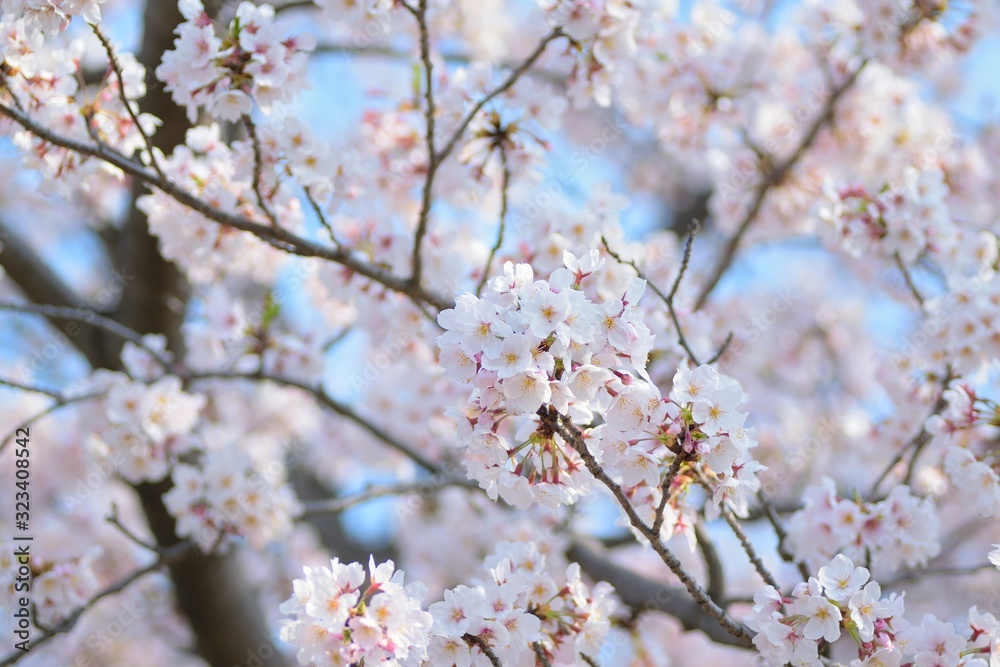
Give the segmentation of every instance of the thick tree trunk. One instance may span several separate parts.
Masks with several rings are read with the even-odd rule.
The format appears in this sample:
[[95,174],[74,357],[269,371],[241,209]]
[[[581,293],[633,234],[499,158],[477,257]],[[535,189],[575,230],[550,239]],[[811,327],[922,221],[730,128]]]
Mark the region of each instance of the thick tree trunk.
[[[276,667],[284,663],[273,649],[259,650],[267,641],[267,623],[252,590],[246,584],[232,554],[189,559],[170,568],[179,607],[188,619],[197,640],[196,650],[212,667],[229,667],[246,664],[251,655],[256,656],[255,665]],[[145,217],[134,205],[134,199],[145,191],[137,182],[133,189],[133,206],[115,252],[117,264],[131,279],[125,289],[115,318],[123,324],[144,333],[158,333],[166,336],[171,350],[182,353],[181,327],[188,295],[187,286],[178,270],[160,256],[157,239],[150,235]],[[149,0],[145,12],[142,48],[137,56],[147,71],[147,95],[141,109],[162,119],[163,123],[154,137],[154,143],[166,153],[182,142],[189,126],[182,110],[176,106],[153,74],[164,51],[172,47],[175,27],[183,20],[173,0]],[[174,520],[163,505],[162,496],[170,487],[169,481],[137,488],[150,528],[158,544],[164,547],[177,543]],[[115,353],[121,343],[109,341]]]

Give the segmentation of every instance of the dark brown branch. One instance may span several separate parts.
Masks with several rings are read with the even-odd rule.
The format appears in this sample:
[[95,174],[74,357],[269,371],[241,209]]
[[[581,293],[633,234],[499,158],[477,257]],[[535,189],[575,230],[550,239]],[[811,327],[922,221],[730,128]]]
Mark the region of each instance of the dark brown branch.
[[722,563],[714,544],[700,524],[695,524],[694,529],[696,541],[702,554],[706,568],[706,592],[713,600],[722,600],[725,596],[725,578]]
[[488,659],[493,667],[503,667],[502,663],[496,655],[483,639],[480,637],[468,634],[464,634],[463,638],[470,647],[473,646],[477,647]]
[[795,557],[788,551],[785,545],[785,541],[788,535],[787,529],[770,500],[767,497],[762,488],[758,492],[763,508],[764,514],[773,527],[778,540],[777,551],[779,555],[785,562],[795,564],[801,576],[803,581],[807,581],[811,575],[806,564],[802,561],[796,561]]
[[556,432],[576,451],[583,461],[588,471],[610,491],[633,527],[648,540],[654,551],[673,573],[678,577],[698,606],[743,644],[749,646],[751,642],[751,634],[747,628],[733,620],[706,592],[685,569],[680,561],[663,543],[659,535],[654,534],[651,529],[638,515],[619,484],[610,478],[587,448],[581,432],[570,420],[554,412],[547,412],[544,407],[540,411],[543,421]]
[[279,250],[304,257],[314,257],[334,262],[389,289],[441,310],[452,307],[453,303],[444,297],[430,292],[406,279],[358,259],[348,250],[323,246],[279,227],[275,228],[255,222],[239,215],[217,209],[169,180],[164,179],[105,144],[86,143],[63,136],[37,123],[25,113],[4,103],[0,103],[0,114],[5,115],[42,140],[78,153],[99,159],[119,169],[149,186],[160,190],[178,202],[221,225],[250,233]]

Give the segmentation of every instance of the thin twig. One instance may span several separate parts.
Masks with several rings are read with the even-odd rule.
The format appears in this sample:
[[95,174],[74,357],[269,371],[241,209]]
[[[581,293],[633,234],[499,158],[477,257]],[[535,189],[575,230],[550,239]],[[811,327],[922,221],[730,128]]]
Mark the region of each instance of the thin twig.
[[909,271],[904,264],[898,252],[894,254],[894,260],[897,266],[900,270],[904,278],[905,283],[912,294],[920,306],[921,310],[925,310],[925,300],[916,286]]
[[46,416],[65,406],[105,396],[105,391],[91,393],[70,397],[64,397],[56,401],[40,412],[33,415],[16,426],[8,433],[0,443],[0,453],[2,453],[8,443],[12,441],[20,430],[28,428],[39,421]]
[[332,243],[339,249],[341,245],[337,238],[333,228],[319,204],[315,199],[310,190],[307,186],[302,186],[307,200],[317,217],[320,224],[326,229],[330,236]]
[[645,281],[650,288],[665,304],[676,329],[679,343],[695,366],[701,365],[686,339],[678,316],[675,309],[674,300],[683,277],[689,265],[693,244],[694,237],[698,229],[698,225],[692,225],[689,230],[679,270],[669,294],[665,294],[655,283],[647,278],[634,261],[622,259],[619,254],[611,249],[606,238],[602,235],[601,240],[607,252],[619,263],[630,266],[636,273],[637,277]]
[[911,571],[905,573],[895,578],[881,583],[883,590],[889,589],[900,585],[901,584],[917,581],[929,576],[960,576],[979,573],[984,571],[991,570],[995,571],[997,566],[988,562],[970,566],[965,566],[945,567],[930,569]]
[[[105,50],[108,57],[110,66],[116,77],[119,90],[119,98],[134,124],[144,143],[149,154],[151,166],[160,178],[167,179],[158,162],[154,145],[151,138],[142,126],[138,116],[126,95],[123,71],[110,41],[98,24],[93,24],[92,28]],[[90,128],[90,122],[87,127]]]
[[415,236],[411,262],[413,267],[409,282],[415,287],[419,287],[422,269],[421,251],[423,240],[426,234],[432,200],[432,189],[434,178],[439,167],[455,148],[469,125],[480,110],[494,98],[510,89],[533,65],[541,56],[550,42],[563,35],[562,28],[555,28],[543,38],[534,51],[499,85],[477,101],[461,121],[449,139],[440,151],[434,150],[433,123],[430,71],[429,46],[425,49],[427,34],[425,15],[425,0],[421,0],[420,8],[415,9],[404,3],[405,7],[417,18],[421,34],[421,56],[428,79],[427,105],[428,115],[427,124],[428,128],[427,141],[430,151],[428,157],[428,169],[422,195],[422,204]]
[[798,163],[819,136],[820,130],[833,121],[835,105],[854,84],[867,62],[863,61],[841,85],[833,89],[822,112],[816,119],[792,155],[779,165],[768,171],[757,190],[752,202],[732,237],[728,240],[712,273],[703,286],[694,306],[696,311],[701,309],[731,264],[742,239],[759,214],[767,195]]
[[771,524],[775,532],[778,542],[777,547],[777,551],[779,555],[785,562],[795,564],[801,576],[803,581],[807,581],[811,575],[806,564],[802,561],[797,561],[793,555],[788,551],[785,545],[785,541],[788,536],[788,531],[773,505],[761,488],[757,493],[761,501],[765,516]]
[[744,531],[742,526],[733,513],[728,507],[722,507],[722,514],[725,520],[739,540],[742,546],[744,551],[764,582],[780,591],[780,588],[772,573],[768,570],[759,556],[756,552],[755,548]]
[[496,240],[490,251],[481,279],[474,293],[479,295],[489,278],[492,264],[496,254],[503,242],[505,229],[505,221],[508,209],[508,192],[511,175],[505,148],[501,142],[498,148],[502,167],[501,190],[501,202],[498,231]]
[[122,523],[119,516],[118,508],[116,503],[112,503],[111,513],[104,519],[109,523],[117,528],[124,536],[137,545],[155,553],[162,555],[163,549],[154,544],[142,539]]
[[730,345],[734,337],[733,331],[730,331],[722,344],[715,354],[704,363],[710,365],[718,361],[723,356]]
[[404,2],[403,6],[413,14],[418,23],[420,39],[420,58],[423,65],[425,81],[425,140],[428,164],[422,194],[421,208],[415,233],[411,260],[412,268],[411,280],[416,286],[420,283],[422,268],[422,243],[427,230],[433,198],[433,186],[440,160],[437,153],[435,132],[436,122],[436,104],[434,94],[433,63],[431,55],[429,32],[427,20],[427,0],[420,0],[417,9]]
[[263,167],[263,158],[261,146],[254,122],[248,114],[244,114],[241,119],[246,130],[251,142],[254,160],[252,189],[255,195],[258,206],[262,211],[270,222],[273,227],[278,227],[279,223],[274,213],[270,208],[267,203],[261,189],[261,183]]
[[384,485],[373,485],[355,494],[345,497],[304,503],[302,511],[298,518],[302,518],[319,514],[335,514],[371,500],[392,495],[403,495],[411,493],[416,493],[422,495],[448,487],[454,486],[468,488],[473,488],[472,483],[464,479],[452,478],[441,480],[426,480]]
[[465,115],[448,141],[438,154],[437,161],[441,162],[454,150],[468,126],[483,107],[499,95],[511,88],[523,75],[527,73],[544,52],[549,43],[565,34],[560,26],[551,30],[539,43],[534,50],[520,65],[513,69],[504,81],[474,104],[470,111]]
[[898,450],[882,470],[874,482],[868,495],[869,499],[874,500],[877,495],[879,487],[898,463],[902,461],[908,451],[912,448],[914,452],[904,478],[904,483],[909,484],[912,477],[915,462],[918,455],[926,445],[933,438],[926,428],[926,422],[932,417],[940,413],[947,405],[944,393],[954,376],[953,370],[949,364],[941,382],[941,391],[938,398],[927,417],[921,423],[921,429]]
[[0,385],[19,390],[34,393],[39,393],[45,395],[58,401],[64,400],[64,395],[57,390],[45,387],[23,383],[10,379],[0,378]]
[[651,529],[654,534],[659,535],[663,524],[665,509],[671,494],[671,489],[674,479],[676,478],[685,459],[683,450],[674,455],[675,456],[661,484],[661,498],[654,515],[654,521]]

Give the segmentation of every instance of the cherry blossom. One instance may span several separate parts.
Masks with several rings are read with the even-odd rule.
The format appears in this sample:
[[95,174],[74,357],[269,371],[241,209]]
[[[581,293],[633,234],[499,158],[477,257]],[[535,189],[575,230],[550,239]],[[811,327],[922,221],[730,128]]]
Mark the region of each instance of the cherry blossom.
[[[787,3],[702,0],[326,0],[262,3],[0,0],[0,132],[7,140],[0,190],[0,424],[0,464],[19,475],[0,504],[6,517],[30,515],[30,529],[0,524],[0,588],[18,603],[30,591],[32,654],[0,654],[1,664],[265,664],[286,658],[313,665],[802,665],[1000,667],[1000,629],[992,599],[1000,561],[997,361],[1000,357],[1000,169],[997,119],[967,108],[1000,20],[991,1],[888,0]],[[32,534],[30,558],[10,549],[20,532]],[[20,617],[0,614],[7,637],[20,630]],[[150,605],[126,620],[135,599]]]

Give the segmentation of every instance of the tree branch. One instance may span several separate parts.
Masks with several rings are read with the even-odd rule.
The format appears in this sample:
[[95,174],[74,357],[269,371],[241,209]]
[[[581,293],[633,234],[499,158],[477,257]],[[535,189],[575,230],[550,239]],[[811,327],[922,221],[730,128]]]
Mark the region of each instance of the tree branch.
[[258,206],[270,222],[273,227],[278,227],[279,223],[274,213],[269,207],[261,190],[261,183],[263,163],[262,151],[261,146],[254,122],[248,114],[243,114],[242,119],[243,125],[251,142],[254,161],[252,179],[253,177],[252,189],[255,195]]
[[511,175],[505,147],[501,142],[498,147],[502,167],[501,188],[501,203],[498,230],[496,240],[490,251],[481,279],[476,288],[475,295],[479,295],[489,278],[492,264],[496,254],[503,242],[505,229],[505,221],[508,210],[508,192]]
[[255,222],[242,216],[215,208],[169,180],[163,178],[103,143],[86,143],[63,136],[36,122],[25,113],[4,103],[0,103],[0,114],[7,116],[40,139],[75,152],[102,160],[151,187],[158,189],[176,201],[221,225],[250,233],[279,250],[304,257],[314,257],[334,262],[389,289],[441,310],[453,307],[452,301],[429,291],[407,279],[358,259],[348,250],[323,246],[279,227],[275,228]]
[[778,540],[777,551],[779,555],[785,562],[795,564],[803,581],[807,581],[811,575],[805,563],[801,561],[796,561],[795,557],[788,551],[784,544],[788,534],[787,529],[770,500],[767,497],[762,489],[759,489],[758,495],[762,503],[764,514],[773,527]]
[[468,480],[453,478],[448,479],[411,482],[405,482],[383,485],[372,485],[358,493],[345,497],[304,503],[301,518],[319,514],[336,514],[371,500],[392,495],[405,495],[411,493],[422,495],[448,487],[455,486],[467,488],[473,488]]
[[625,513],[630,523],[650,544],[659,557],[680,580],[696,603],[710,616],[737,639],[747,646],[751,645],[751,634],[747,628],[733,620],[705,591],[684,568],[680,561],[663,543],[659,535],[653,533],[650,526],[646,525],[638,515],[620,486],[610,478],[589,451],[581,433],[572,422],[555,411],[546,411],[544,407],[538,411],[544,422],[556,432],[579,454],[587,469],[594,477],[608,488]]
[[[0,221],[0,264],[28,300],[38,303],[46,303],[69,307],[78,304],[80,300],[79,296],[52,270],[51,266],[28,245]],[[73,345],[87,360],[93,366],[99,366],[104,355],[99,335],[92,331],[88,331],[72,338]],[[60,317],[53,317],[49,320],[54,327],[62,329],[71,321]]]
[[417,227],[415,232],[411,263],[412,267],[411,281],[415,286],[420,284],[422,268],[421,246],[427,230],[433,197],[433,185],[440,162],[435,143],[436,107],[434,94],[433,65],[430,50],[429,31],[427,21],[427,0],[420,0],[416,10],[404,1],[403,6],[413,14],[418,23],[420,39],[420,55],[425,77],[425,139],[428,163]]
[[832,121],[836,104],[841,98],[854,84],[867,62],[863,61],[840,86],[833,89],[823,110],[813,123],[792,155],[779,165],[769,171],[760,185],[749,208],[738,226],[736,231],[726,244],[715,268],[705,283],[695,303],[694,310],[700,310],[733,261],[742,238],[756,219],[769,192],[784,179],[787,174],[795,167],[818,137],[821,130]]
[[949,364],[941,382],[941,390],[937,400],[926,418],[921,423],[921,428],[911,439],[901,447],[883,469],[873,484],[868,495],[869,499],[876,499],[879,487],[888,476],[896,465],[902,460],[910,449],[914,450],[904,478],[904,484],[910,484],[916,459],[922,450],[931,440],[932,436],[926,429],[926,422],[932,417],[939,414],[947,405],[944,393],[954,376],[953,370]]
[[320,388],[311,386],[296,380],[263,374],[253,373],[218,372],[205,372],[203,373],[192,373],[181,375],[186,380],[204,380],[215,379],[224,380],[265,381],[301,390],[309,394],[321,405],[353,422],[369,433],[429,472],[442,473],[440,465],[432,461],[373,422],[359,414],[351,407],[335,399]]
[[87,309],[55,306],[46,304],[19,304],[0,302],[0,311],[6,311],[40,315],[55,320],[62,320],[79,322],[108,332],[126,341],[130,341],[148,353],[165,369],[171,368],[171,362],[159,352],[151,348],[143,341],[142,334],[109,318]]
[[684,588],[670,586],[659,581],[652,580],[614,563],[606,555],[598,553],[578,540],[572,542],[566,555],[568,559],[579,564],[582,570],[595,580],[605,581],[612,585],[621,601],[637,612],[659,611],[677,619],[684,629],[690,631],[701,631],[714,641],[725,645],[748,648],[751,644],[733,635],[694,601],[687,596]]
[[464,634],[463,638],[470,647],[473,646],[477,647],[488,659],[492,667],[503,667],[502,663],[485,641],[480,637],[468,634]]

